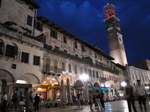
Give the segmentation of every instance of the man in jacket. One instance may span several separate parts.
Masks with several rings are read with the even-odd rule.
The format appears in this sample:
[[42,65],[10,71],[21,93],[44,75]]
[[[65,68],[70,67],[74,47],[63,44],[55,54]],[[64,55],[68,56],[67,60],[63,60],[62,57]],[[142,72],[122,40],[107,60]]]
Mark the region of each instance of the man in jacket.
[[140,107],[141,112],[143,112],[142,103],[144,106],[145,112],[147,112],[146,101],[146,91],[144,86],[142,84],[141,86],[141,81],[139,80],[137,80],[136,93],[138,96],[138,100]]

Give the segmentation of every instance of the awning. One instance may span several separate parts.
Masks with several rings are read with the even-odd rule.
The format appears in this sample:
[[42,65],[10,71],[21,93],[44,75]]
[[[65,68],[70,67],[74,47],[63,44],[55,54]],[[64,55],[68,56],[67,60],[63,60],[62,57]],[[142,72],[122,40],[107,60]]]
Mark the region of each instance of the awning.
[[89,92],[90,91],[94,90],[94,88],[90,87],[88,87]]
[[107,87],[88,87],[89,92],[90,91],[94,90],[98,90],[102,89],[104,91],[108,91],[110,89]]
[[95,91],[96,90],[100,90],[100,87],[93,87]]
[[104,91],[108,91],[110,89],[107,87],[102,87],[100,88]]

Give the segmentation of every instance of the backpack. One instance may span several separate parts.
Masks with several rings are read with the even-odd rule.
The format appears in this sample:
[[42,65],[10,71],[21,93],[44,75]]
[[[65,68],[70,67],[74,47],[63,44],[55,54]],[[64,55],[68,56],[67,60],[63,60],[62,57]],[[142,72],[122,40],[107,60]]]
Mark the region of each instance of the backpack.
[[17,92],[15,92],[12,97],[12,102],[17,102],[18,101]]

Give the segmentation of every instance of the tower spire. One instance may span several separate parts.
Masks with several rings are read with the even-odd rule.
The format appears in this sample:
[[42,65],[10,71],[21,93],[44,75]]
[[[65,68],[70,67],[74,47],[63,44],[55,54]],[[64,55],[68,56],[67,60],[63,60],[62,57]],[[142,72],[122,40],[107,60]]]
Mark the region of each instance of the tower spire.
[[127,65],[127,61],[126,54],[123,42],[123,38],[121,37],[123,37],[121,33],[121,29],[119,24],[119,20],[116,16],[115,10],[115,6],[112,4],[107,4],[107,5],[103,7],[103,8],[105,15],[106,19],[104,21],[106,26],[106,30],[108,39],[108,43],[110,55],[111,56],[115,59],[114,62],[117,63],[121,64],[121,65],[125,66]]
[[107,3],[106,7],[105,5],[103,9],[105,13],[105,17],[107,18],[113,15],[116,16],[115,10],[115,6],[112,4]]

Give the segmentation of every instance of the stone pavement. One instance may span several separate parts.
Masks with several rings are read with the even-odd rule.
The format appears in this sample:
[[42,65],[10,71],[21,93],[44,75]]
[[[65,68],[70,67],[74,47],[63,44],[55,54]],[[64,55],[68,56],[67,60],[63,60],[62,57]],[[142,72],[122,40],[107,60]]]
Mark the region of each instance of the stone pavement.
[[[88,105],[84,106],[81,110],[81,108],[78,108],[78,106],[68,106],[65,108],[56,108],[58,107],[52,108],[41,108],[40,111],[37,112],[128,112],[128,109],[126,100],[119,100],[117,101],[109,102],[105,102],[105,107],[107,108],[103,111],[96,111],[94,108],[95,108],[93,104],[93,106],[94,111],[92,111],[90,110],[90,106]],[[138,112],[140,112],[139,109],[138,103],[136,100],[135,104],[136,108],[137,108]],[[147,102],[148,111],[146,112],[150,112],[150,107]]]
[[[64,108],[52,108],[46,109],[44,108],[39,111],[39,112],[128,112],[128,108],[126,100],[117,100],[119,101],[107,102],[105,104],[106,109],[103,111],[95,111],[97,110],[92,111],[90,110],[90,106],[88,105],[87,104],[84,108],[80,109],[82,108],[78,108],[78,106],[72,106]],[[136,100],[135,105],[138,111],[136,112],[140,112],[139,110],[139,106],[137,101]],[[150,112],[150,104],[149,106],[147,102],[147,109],[148,111],[146,112]],[[94,109],[94,106],[93,107]]]

